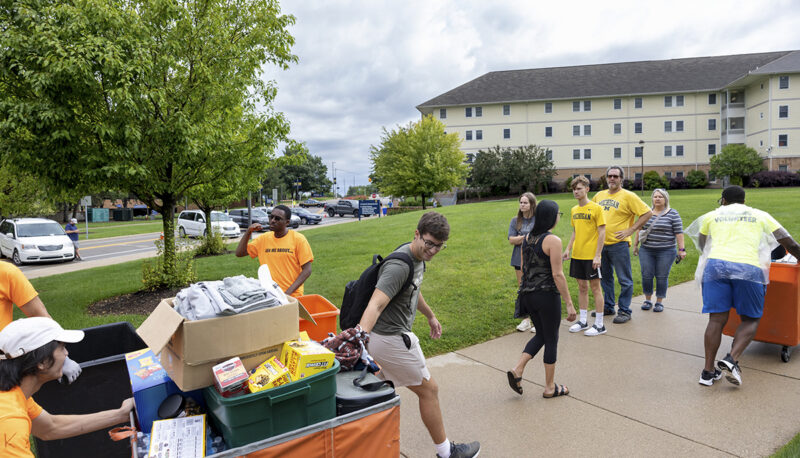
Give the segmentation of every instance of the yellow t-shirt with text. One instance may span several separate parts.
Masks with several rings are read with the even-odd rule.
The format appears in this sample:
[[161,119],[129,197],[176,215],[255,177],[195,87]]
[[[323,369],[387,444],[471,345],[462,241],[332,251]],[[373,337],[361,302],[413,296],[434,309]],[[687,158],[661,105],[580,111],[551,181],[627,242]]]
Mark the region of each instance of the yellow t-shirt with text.
[[[313,261],[313,254],[309,244],[304,236],[298,232],[289,229],[284,237],[277,238],[273,232],[265,233],[249,243],[247,247],[248,255],[253,258],[258,258],[261,265],[266,264],[269,268],[272,277],[282,290],[288,289],[297,278],[302,270],[302,265]],[[303,295],[304,288],[302,284],[291,296],[298,297]]]
[[729,204],[721,207],[705,215],[700,228],[700,233],[711,237],[711,249],[709,255],[709,259],[718,259],[726,261],[747,264],[760,267],[759,258],[759,247],[764,235],[771,234],[782,227],[772,216],[765,212],[742,204]]
[[621,189],[612,195],[608,190],[603,190],[596,193],[592,200],[597,203],[603,208],[606,225],[605,239],[604,244],[609,245],[615,244],[624,241],[631,243],[630,236],[625,239],[621,240],[616,239],[615,232],[630,228],[635,222],[636,218],[645,214],[651,210],[635,193],[621,188]]
[[594,202],[589,201],[585,206],[575,205],[571,210],[571,224],[574,230],[575,236],[571,255],[572,259],[581,260],[592,260],[596,253],[598,241],[598,230],[600,226],[604,226],[605,222],[603,208]]

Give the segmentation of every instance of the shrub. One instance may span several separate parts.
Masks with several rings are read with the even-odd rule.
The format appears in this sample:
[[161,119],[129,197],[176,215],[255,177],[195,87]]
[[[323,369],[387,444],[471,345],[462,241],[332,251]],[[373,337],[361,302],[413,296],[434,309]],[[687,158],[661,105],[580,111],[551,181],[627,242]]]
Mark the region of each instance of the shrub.
[[[172,268],[168,270],[164,268],[165,261],[164,252],[164,241],[160,240],[156,242],[157,252],[157,257],[144,260],[142,267],[142,281],[146,290],[155,290],[165,288],[171,288],[187,286],[197,280],[197,275],[194,263],[194,250],[191,249],[191,244],[187,239],[176,238],[176,250]],[[171,276],[164,272],[171,271],[175,274]]]
[[561,182],[551,181],[547,183],[546,192],[549,193],[557,193],[564,192],[566,189]]
[[688,172],[687,177],[688,184],[691,189],[696,189],[705,188],[708,184],[708,179],[705,172],[701,170],[693,170]]
[[684,177],[673,177],[669,179],[669,189],[689,189],[689,184],[688,180]]
[[644,175],[645,188],[648,190],[652,190],[658,188],[665,188],[668,184],[667,179],[664,177],[658,175],[658,172],[651,170],[652,171],[647,171]]
[[196,255],[202,256],[223,254],[225,251],[225,247],[222,235],[217,231],[212,231],[212,237],[202,237],[201,243],[196,250]]
[[600,184],[598,180],[590,180],[590,191],[597,191],[601,189],[600,186]]
[[624,179],[623,182],[622,187],[625,189],[633,191],[640,190],[641,190],[641,187],[642,183],[641,179]]
[[762,171],[752,175],[749,183],[750,187],[769,187],[792,186],[800,186],[800,175],[792,172],[774,171]]
[[607,189],[608,187],[607,178],[605,174],[605,172],[600,178],[598,181],[599,187],[599,189]]
[[566,191],[571,190],[571,183],[573,178],[572,177],[568,177],[564,182],[564,190]]

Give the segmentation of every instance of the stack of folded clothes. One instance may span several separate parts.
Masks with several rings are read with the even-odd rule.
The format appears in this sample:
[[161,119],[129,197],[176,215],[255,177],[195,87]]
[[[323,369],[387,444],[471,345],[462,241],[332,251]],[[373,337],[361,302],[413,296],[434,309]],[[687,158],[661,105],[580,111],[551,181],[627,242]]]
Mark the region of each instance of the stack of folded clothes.
[[189,320],[199,320],[231,315],[282,305],[281,299],[275,293],[264,288],[258,280],[239,275],[239,276],[225,278],[221,281],[206,281],[193,284],[179,292],[174,301],[175,311]]

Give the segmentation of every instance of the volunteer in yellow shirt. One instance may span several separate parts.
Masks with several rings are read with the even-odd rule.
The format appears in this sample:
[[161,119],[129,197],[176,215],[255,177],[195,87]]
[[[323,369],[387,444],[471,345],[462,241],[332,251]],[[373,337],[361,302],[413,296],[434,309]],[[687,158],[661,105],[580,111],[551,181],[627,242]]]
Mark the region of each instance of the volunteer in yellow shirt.
[[291,209],[283,205],[277,205],[271,212],[269,222],[270,233],[263,234],[250,243],[250,238],[253,231],[260,231],[264,228],[256,222],[250,226],[242,237],[236,250],[236,257],[243,257],[248,255],[253,258],[258,258],[260,264],[268,266],[272,277],[286,294],[296,297],[302,296],[304,291],[303,284],[312,273],[313,253],[305,237],[300,233],[287,228],[291,215]]
[[[759,261],[759,250],[769,251],[769,246],[761,246],[764,238],[772,236],[790,253],[800,260],[800,246],[770,214],[745,205],[745,190],[738,186],[729,186],[722,191],[721,207],[701,217],[698,241],[699,248],[705,252],[707,243],[711,244],[702,279],[703,313],[710,313],[704,339],[705,353],[705,364],[699,383],[710,387],[726,371],[726,379],[736,385],[741,385],[742,381],[738,360],[756,333],[759,321],[763,313],[767,279]],[[735,308],[741,319],[741,323],[735,333],[730,352],[714,366],[716,355],[720,345],[723,328],[727,322],[731,308]]]
[[[652,215],[648,206],[634,193],[622,188],[623,170],[618,166],[611,166],[605,171],[609,189],[597,192],[592,200],[603,208],[606,226],[604,246],[602,251],[601,274],[601,282],[604,298],[604,315],[614,315],[616,302],[619,306],[619,313],[612,321],[617,324],[629,322],[632,312],[630,306],[633,294],[633,283],[630,258],[631,235],[642,227]],[[614,276],[615,272],[621,288],[618,300],[614,297]]]
[[63,439],[106,428],[129,421],[129,414],[133,408],[133,398],[126,399],[119,408],[91,414],[79,415],[52,415],[43,409],[31,399],[44,383],[60,378],[68,353],[64,344],[77,342],[83,339],[84,331],[66,331],[51,318],[33,317],[13,321],[0,332],[0,457],[32,457],[29,438],[31,434],[43,440]]

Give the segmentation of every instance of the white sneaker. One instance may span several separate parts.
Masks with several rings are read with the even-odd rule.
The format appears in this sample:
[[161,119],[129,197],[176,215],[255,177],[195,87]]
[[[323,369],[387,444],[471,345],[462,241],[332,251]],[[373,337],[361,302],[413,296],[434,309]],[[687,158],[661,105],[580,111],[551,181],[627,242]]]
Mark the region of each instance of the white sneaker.
[[584,333],[584,335],[589,336],[596,336],[604,334],[607,332],[605,326],[599,327],[596,325],[594,325]]
[[531,319],[525,318],[516,328],[518,331],[523,332],[528,330],[532,328],[532,324],[530,320]]
[[536,330],[534,326],[532,325],[531,324],[530,332],[532,333],[536,333]]
[[569,328],[569,332],[574,333],[582,331],[589,329],[589,327],[587,323],[578,321]]

